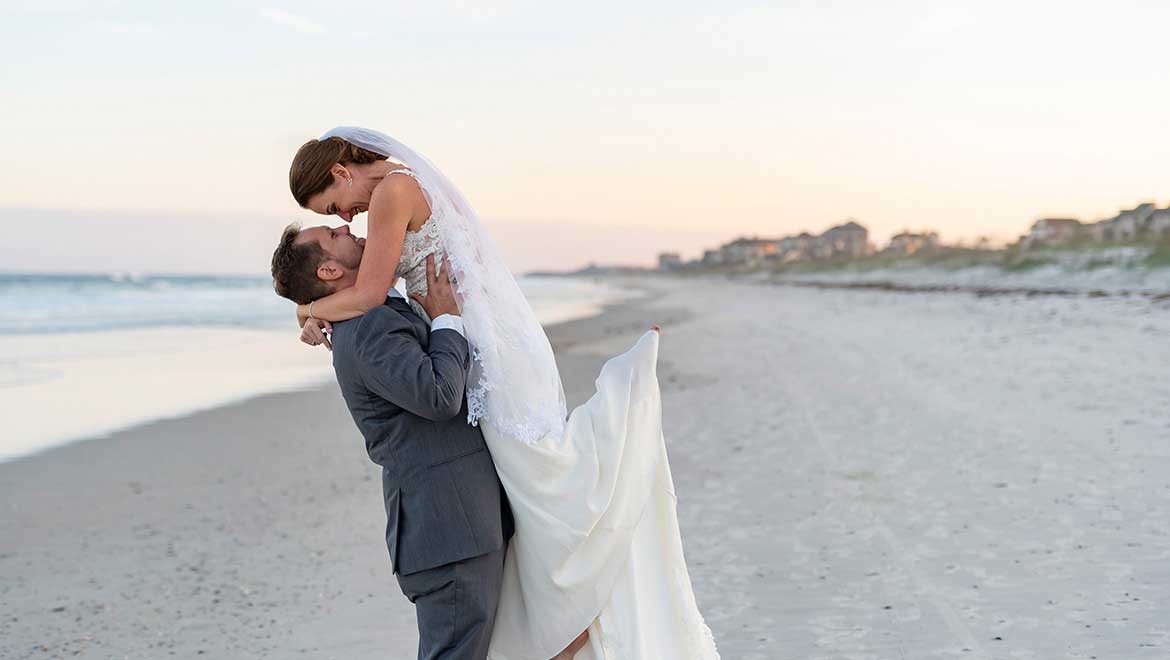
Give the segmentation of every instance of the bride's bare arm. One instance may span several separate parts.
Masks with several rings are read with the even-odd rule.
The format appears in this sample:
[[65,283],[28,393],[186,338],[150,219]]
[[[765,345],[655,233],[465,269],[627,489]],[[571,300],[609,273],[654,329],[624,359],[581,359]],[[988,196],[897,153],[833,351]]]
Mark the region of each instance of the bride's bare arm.
[[[372,193],[368,214],[368,233],[355,286],[337,292],[313,302],[313,317],[332,322],[343,321],[360,315],[385,301],[387,292],[393,284],[394,274],[401,255],[406,232],[413,217],[418,213],[423,218],[429,217],[429,207],[416,181],[408,176],[391,176],[380,182]],[[297,309],[298,319],[302,326],[308,317],[308,305],[299,305]]]

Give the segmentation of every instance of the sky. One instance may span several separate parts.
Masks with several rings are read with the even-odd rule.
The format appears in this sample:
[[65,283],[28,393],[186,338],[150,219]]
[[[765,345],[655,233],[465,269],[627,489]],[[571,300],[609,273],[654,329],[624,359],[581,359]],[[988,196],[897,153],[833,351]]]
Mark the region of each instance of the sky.
[[553,2],[456,0],[292,3],[0,2],[0,113],[0,224],[36,231],[3,231],[7,270],[96,270],[263,273],[284,224],[330,222],[296,206],[287,189],[288,163],[299,145],[335,125],[364,125],[390,133],[428,156],[462,188],[503,246],[514,270],[573,268],[590,263],[651,263],[659,250],[681,251],[686,258],[740,235],[774,236],[825,229],[852,217],[866,226],[879,244],[901,229],[935,229],[947,240],[1014,239],[1040,216],[1098,219],[1145,201],[1170,204],[1170,4],[1159,2],[747,2]]

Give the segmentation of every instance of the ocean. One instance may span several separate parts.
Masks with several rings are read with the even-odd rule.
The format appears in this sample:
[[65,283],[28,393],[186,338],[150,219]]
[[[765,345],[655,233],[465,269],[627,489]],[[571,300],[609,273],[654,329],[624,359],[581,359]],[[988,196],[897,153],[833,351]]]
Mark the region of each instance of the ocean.
[[[77,440],[101,436],[133,425],[183,415],[265,393],[318,386],[333,379],[328,351],[299,343],[292,303],[275,296],[268,277],[205,275],[63,274],[0,273],[0,416],[6,421],[6,436],[0,440],[0,462]],[[546,324],[595,314],[603,304],[623,298],[627,293],[605,284],[584,279],[552,277],[523,277],[518,280],[539,319]]]

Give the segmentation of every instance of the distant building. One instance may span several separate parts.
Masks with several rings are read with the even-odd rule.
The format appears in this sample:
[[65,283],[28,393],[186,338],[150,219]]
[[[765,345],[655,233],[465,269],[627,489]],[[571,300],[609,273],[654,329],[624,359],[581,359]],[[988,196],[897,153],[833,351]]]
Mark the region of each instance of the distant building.
[[[866,227],[851,219],[844,223],[830,228],[817,237],[806,232],[777,239],[752,238],[742,237],[714,249],[705,250],[700,260],[683,263],[676,253],[659,254],[659,268],[665,270],[700,266],[709,267],[729,264],[740,266],[759,266],[767,262],[784,262],[833,258],[847,259],[863,257],[874,252]],[[1170,240],[1170,208],[1158,209],[1154,203],[1143,203],[1132,209],[1124,210],[1116,216],[1091,223],[1084,223],[1072,218],[1041,218],[1033,223],[1028,233],[1020,237],[1019,245],[1026,248],[1047,245],[1059,245],[1081,240],[1103,243],[1139,240]],[[936,232],[926,231],[919,233],[904,231],[891,238],[883,253],[907,255],[939,247],[940,241]],[[991,244],[987,237],[980,237],[977,249],[989,249]]]
[[678,253],[670,252],[666,252],[658,254],[658,266],[659,270],[668,271],[679,270],[683,264],[681,257]]
[[919,233],[903,232],[892,237],[884,252],[899,255],[911,255],[920,251],[933,249],[938,246],[938,235],[934,232]]
[[819,237],[818,256],[834,256],[859,257],[864,256],[870,252],[867,229],[854,221],[850,221],[842,225],[832,227]]
[[1114,221],[1114,240],[1121,241],[1129,241],[1137,239],[1144,234],[1149,220],[1156,210],[1155,204],[1145,202],[1134,209],[1122,212]]
[[778,258],[784,262],[801,260],[813,258],[814,247],[817,245],[817,239],[807,232],[803,232],[796,236],[790,236],[780,239],[778,247],[779,251]]
[[779,250],[778,241],[754,237],[752,238],[739,238],[721,247],[722,263],[735,264],[752,264],[757,263],[772,255],[777,254]]
[[1149,236],[1158,236],[1158,232],[1153,227],[1155,218],[1162,210],[1157,209],[1153,203],[1143,203],[1135,208],[1123,211],[1117,216],[1091,224],[1086,227],[1086,235],[1095,241],[1102,242],[1111,242],[1130,241]]
[[1092,223],[1084,226],[1083,232],[1086,237],[1095,242],[1108,242],[1114,240],[1114,222],[1117,218],[1111,218]]
[[1067,218],[1043,218],[1038,220],[1033,224],[1029,233],[1021,238],[1021,245],[1026,248],[1045,245],[1053,245],[1065,242],[1081,234],[1083,226],[1079,220]]
[[1148,232],[1151,237],[1158,238],[1170,238],[1170,206],[1166,209],[1157,210],[1149,217]]

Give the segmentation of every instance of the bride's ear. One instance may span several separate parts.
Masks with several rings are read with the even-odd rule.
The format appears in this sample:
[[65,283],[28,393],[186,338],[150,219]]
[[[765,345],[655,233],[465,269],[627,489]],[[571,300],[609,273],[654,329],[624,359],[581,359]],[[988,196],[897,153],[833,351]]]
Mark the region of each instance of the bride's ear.
[[336,180],[352,180],[352,174],[344,166],[339,163],[335,163],[331,168],[331,172],[335,179]]
[[324,281],[333,281],[339,279],[344,276],[344,271],[336,261],[331,260],[327,260],[317,267],[317,277]]

